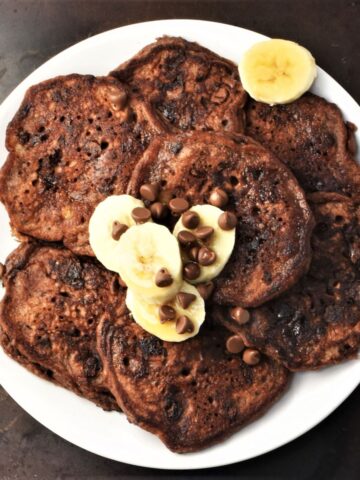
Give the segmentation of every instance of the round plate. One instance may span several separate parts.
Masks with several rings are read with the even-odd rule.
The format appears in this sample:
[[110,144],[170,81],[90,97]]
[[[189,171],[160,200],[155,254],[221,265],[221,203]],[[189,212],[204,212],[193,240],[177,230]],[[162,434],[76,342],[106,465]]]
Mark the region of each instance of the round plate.
[[[154,436],[127,422],[125,415],[113,412],[108,413],[72,393],[36,377],[7,357],[0,348],[0,383],[21,407],[42,424],[63,438],[87,450],[108,458],[135,465],[166,469],[191,469],[220,466],[252,458],[274,449],[298,437],[316,425],[328,415],[353,391],[360,381],[360,361],[354,361],[324,370],[295,375],[290,389],[267,414],[218,445],[198,453],[180,455],[172,453]],[[0,106],[0,158],[4,161],[6,157],[4,142],[6,126],[18,108],[26,89],[31,85],[54,76],[73,73],[103,75],[133,55],[141,48],[163,34],[181,36],[197,42],[238,63],[243,51],[253,43],[266,38],[260,34],[233,26],[209,22],[186,20],[167,20],[132,25],[109,31],[81,42],[59,54],[44,64],[23,81]],[[314,92],[340,105],[347,120],[360,123],[360,108],[341,86],[320,68],[319,75],[313,88]],[[16,245],[10,234],[7,214],[2,206],[0,213],[1,229],[0,257],[2,261]]]

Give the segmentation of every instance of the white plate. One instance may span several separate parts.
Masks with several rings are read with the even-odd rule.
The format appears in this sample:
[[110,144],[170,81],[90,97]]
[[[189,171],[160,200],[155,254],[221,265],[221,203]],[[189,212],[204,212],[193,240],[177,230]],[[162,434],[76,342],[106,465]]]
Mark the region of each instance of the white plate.
[[[183,455],[173,454],[154,436],[128,423],[123,414],[104,412],[89,402],[63,389],[36,377],[8,358],[0,348],[0,383],[21,407],[42,424],[63,438],[87,450],[108,458],[135,465],[167,469],[193,469],[225,465],[254,457],[274,449],[298,437],[319,423],[346,399],[360,382],[360,361],[353,361],[315,373],[296,374],[289,391],[267,414],[217,446],[198,453]],[[163,34],[182,36],[189,40],[193,40],[236,62],[240,59],[242,52],[255,42],[266,37],[244,29],[217,23],[187,20],[166,20],[132,25],[109,31],[86,40],[64,51],[44,64],[23,81],[0,106],[0,158],[4,161],[6,154],[4,143],[6,126],[18,108],[26,89],[33,84],[53,76],[75,72],[103,75],[134,54],[142,47]],[[319,68],[319,76],[312,90],[341,106],[346,118],[360,125],[360,108],[341,86]],[[2,207],[0,212],[1,232],[0,257],[2,261],[16,244],[10,235],[7,215]]]

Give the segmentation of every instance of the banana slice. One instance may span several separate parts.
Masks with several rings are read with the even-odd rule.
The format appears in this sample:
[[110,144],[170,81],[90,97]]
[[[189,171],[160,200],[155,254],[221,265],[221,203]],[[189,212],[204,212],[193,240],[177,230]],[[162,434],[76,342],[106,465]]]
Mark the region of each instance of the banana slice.
[[[174,298],[166,304],[174,309],[176,313],[176,318],[172,320],[168,320],[163,323],[160,322],[159,310],[162,305],[159,303],[149,303],[136,296],[132,290],[128,288],[126,299],[126,304],[128,308],[132,313],[134,319],[143,329],[164,341],[179,342],[183,341],[196,335],[205,319],[205,306],[204,301],[199,294],[196,288],[184,281],[179,292],[195,295],[195,298],[185,310],[181,305],[177,297]],[[191,332],[177,333],[176,326],[176,319],[186,315],[190,321],[193,329]]]
[[[200,218],[200,222],[196,229],[192,229],[186,228],[183,223],[183,216],[177,221],[173,233],[177,238],[181,231],[185,230],[197,235],[201,227],[212,227],[214,231],[208,239],[198,240],[198,244],[207,248],[214,252],[216,256],[215,261],[209,265],[200,265],[200,275],[193,280],[188,280],[195,284],[209,281],[219,275],[227,262],[233,250],[235,242],[235,228],[228,230],[224,230],[219,227],[218,222],[220,215],[224,212],[220,208],[210,205],[196,205],[189,210],[197,213]],[[195,260],[189,257],[189,248],[182,248],[181,252],[184,262]]]
[[271,105],[288,103],[294,101],[310,88],[316,76],[316,66],[314,58],[308,50],[294,42],[280,39],[273,39],[257,43],[246,52],[243,57],[239,66],[239,71],[242,83],[245,89],[250,95],[254,99]]
[[117,258],[118,272],[127,285],[137,297],[143,298],[150,302],[155,301],[163,302],[174,297],[182,284],[182,264],[179,246],[176,239],[166,227],[153,223],[147,223],[134,226],[126,231],[121,237],[114,252]]
[[123,195],[116,195],[110,196],[98,204],[90,219],[89,226],[89,239],[92,250],[99,261],[108,269],[117,272],[119,271],[119,259],[115,253],[119,241],[113,238],[114,221],[119,225],[125,225],[128,227],[135,225],[136,223],[131,215],[132,209],[144,206],[143,202],[129,195]]

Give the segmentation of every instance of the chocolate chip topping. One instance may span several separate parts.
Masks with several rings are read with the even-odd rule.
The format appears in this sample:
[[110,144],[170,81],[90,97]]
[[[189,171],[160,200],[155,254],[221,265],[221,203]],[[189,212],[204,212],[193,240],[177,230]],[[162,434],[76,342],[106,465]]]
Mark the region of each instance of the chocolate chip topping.
[[237,223],[237,219],[235,215],[233,213],[229,212],[224,212],[219,216],[218,223],[219,227],[224,230],[231,230],[235,227]]
[[261,356],[260,352],[254,349],[249,348],[245,350],[242,356],[243,361],[247,364],[252,366],[256,365],[260,362]]
[[150,210],[144,207],[137,207],[133,209],[131,213],[132,217],[136,223],[140,224],[145,223],[151,218],[151,214]]
[[204,266],[208,266],[213,264],[216,260],[216,253],[212,250],[206,247],[201,247],[198,254],[198,261],[200,265]]
[[167,322],[168,321],[175,320],[176,316],[176,312],[174,308],[169,305],[163,305],[159,307],[159,312],[160,322],[163,323]]
[[128,100],[128,96],[126,92],[124,91],[120,91],[116,90],[116,92],[114,91],[110,91],[108,97],[109,101],[111,102],[112,106],[115,110],[122,110],[126,105]]
[[112,233],[112,238],[117,241],[119,240],[121,236],[128,228],[128,226],[117,221],[115,221],[113,222]]
[[159,184],[155,183],[151,183],[153,184],[145,184],[140,187],[140,194],[143,199],[151,202],[155,202],[159,194],[160,188]]
[[180,305],[183,309],[187,309],[192,302],[196,299],[196,295],[190,293],[184,292],[179,292],[176,297],[177,300]]
[[200,222],[200,218],[198,214],[196,212],[192,211],[186,211],[182,216],[182,222],[185,227],[189,229],[194,229],[198,226]]
[[226,347],[229,352],[233,354],[241,353],[244,349],[244,343],[241,337],[237,335],[232,335],[234,336],[229,337],[226,342]]
[[198,260],[198,256],[200,248],[199,246],[193,246],[188,252],[188,256],[190,260],[197,262]]
[[172,284],[173,283],[173,279],[171,275],[167,269],[165,268],[161,268],[156,274],[155,279],[155,285],[161,288],[166,287]]
[[201,297],[205,300],[209,299],[212,294],[214,290],[214,283],[210,281],[209,282],[198,284],[196,287]]
[[160,202],[155,202],[149,207],[153,218],[155,220],[163,220],[166,216],[168,212],[168,207]]
[[190,232],[186,230],[183,230],[178,233],[177,238],[180,244],[184,246],[189,246],[195,243],[196,241],[196,237]]
[[179,317],[176,322],[176,332],[179,334],[192,333],[194,330],[194,326],[192,322],[188,317],[184,315]]
[[214,233],[214,229],[212,227],[208,226],[204,226],[199,228],[194,232],[196,237],[200,240],[205,241],[209,239],[213,234]]
[[178,198],[174,198],[169,202],[169,206],[172,212],[173,213],[177,215],[184,213],[185,211],[189,209],[189,203],[186,199],[177,197]]
[[241,307],[234,307],[230,309],[230,314],[231,318],[239,324],[241,325],[246,323],[249,321],[250,317],[249,311]]
[[189,262],[184,265],[183,270],[183,274],[186,280],[194,280],[199,277],[200,273],[200,266],[195,262]]
[[227,193],[223,190],[218,188],[214,190],[213,190],[211,194],[210,193],[209,202],[210,204],[217,207],[222,208],[227,205],[227,204],[229,200]]

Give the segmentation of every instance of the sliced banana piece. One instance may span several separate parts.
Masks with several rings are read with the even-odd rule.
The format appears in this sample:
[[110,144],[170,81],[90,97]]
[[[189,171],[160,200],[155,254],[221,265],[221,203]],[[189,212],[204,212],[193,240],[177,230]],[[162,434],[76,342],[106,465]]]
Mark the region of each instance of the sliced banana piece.
[[244,55],[239,65],[239,71],[242,83],[245,89],[253,99],[272,105],[289,103],[297,99],[310,88],[317,74],[315,60],[308,50],[294,42],[280,39],[273,39],[257,43],[248,50]]
[[[186,282],[181,285],[180,292],[194,295],[195,298],[186,309],[181,306],[177,297],[174,298],[166,304],[174,309],[176,313],[176,319],[161,323],[160,320],[159,310],[162,305],[161,303],[150,303],[141,298],[137,297],[131,289],[127,289],[126,304],[128,308],[132,313],[134,319],[143,329],[164,341],[179,342],[183,341],[196,335],[205,319],[205,306],[204,301],[199,294],[196,288]],[[192,325],[193,329],[191,332],[177,333],[176,328],[176,320],[183,316],[187,316]]]
[[98,204],[89,221],[89,239],[92,250],[99,261],[108,269],[117,272],[119,271],[119,259],[115,251],[118,245],[118,240],[114,239],[113,235],[114,231],[114,225],[125,225],[128,227],[135,225],[136,221],[132,218],[131,213],[135,208],[144,207],[144,202],[129,195],[116,195],[110,196]]
[[[181,231],[186,230],[196,235],[200,228],[207,226],[212,227],[214,231],[208,239],[198,241],[202,246],[206,247],[215,253],[216,257],[213,263],[206,266],[200,264],[200,275],[190,282],[196,284],[206,282],[218,276],[228,261],[233,250],[235,242],[235,228],[228,230],[224,230],[219,227],[218,222],[220,215],[224,212],[220,208],[210,205],[196,205],[189,210],[195,212],[200,216],[200,225],[195,229],[187,229],[184,225],[181,217],[176,224],[173,233],[176,238]],[[189,256],[189,248],[182,248],[181,252],[184,262],[192,260]]]
[[149,301],[157,301],[162,302],[174,297],[182,284],[182,264],[179,246],[176,239],[166,227],[153,223],[147,223],[134,226],[126,231],[121,237],[114,252],[117,256],[118,272],[127,285],[136,295]]

